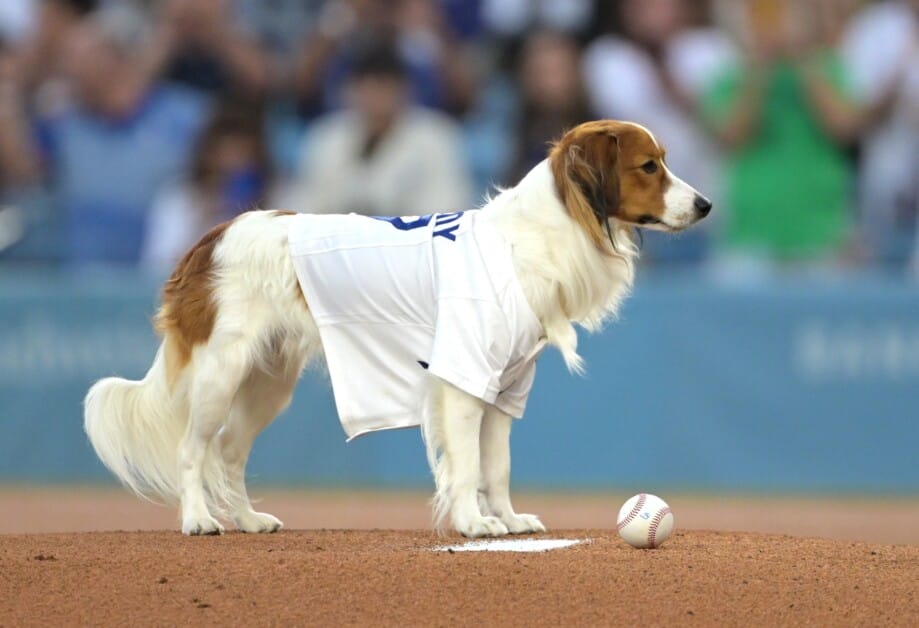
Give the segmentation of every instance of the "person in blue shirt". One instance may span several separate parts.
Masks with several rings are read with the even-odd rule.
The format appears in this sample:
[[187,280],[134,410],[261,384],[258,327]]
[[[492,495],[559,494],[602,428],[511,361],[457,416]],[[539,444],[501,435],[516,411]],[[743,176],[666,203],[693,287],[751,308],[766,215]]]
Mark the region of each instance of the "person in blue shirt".
[[147,214],[156,193],[166,182],[178,178],[187,166],[193,143],[208,112],[207,101],[198,93],[157,81],[143,70],[140,53],[145,25],[140,16],[124,10],[103,9],[92,14],[70,32],[62,46],[61,65],[70,95],[66,101],[37,120],[32,148],[41,176],[51,191],[60,219],[62,238],[60,258],[71,264],[134,264],[141,252]]

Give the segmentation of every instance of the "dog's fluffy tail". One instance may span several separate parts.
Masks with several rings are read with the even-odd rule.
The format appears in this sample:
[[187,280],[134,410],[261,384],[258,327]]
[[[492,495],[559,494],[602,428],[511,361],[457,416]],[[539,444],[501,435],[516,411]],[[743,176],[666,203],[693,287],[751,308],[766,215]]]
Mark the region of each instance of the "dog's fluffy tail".
[[155,501],[174,504],[180,495],[178,449],[187,424],[187,415],[183,402],[172,394],[167,383],[165,363],[165,344],[159,349],[153,364],[142,381],[132,381],[114,377],[101,379],[91,387],[84,401],[84,428],[94,449],[101,460],[123,484],[142,497]]
[[[187,381],[193,370],[193,362],[186,365],[180,377],[170,385],[167,378],[166,357],[167,343],[162,344],[149,371],[140,382],[114,377],[101,379],[91,387],[84,401],[84,428],[95,451],[103,463],[126,487],[145,499],[171,505],[178,504],[181,495],[179,451],[188,421]],[[225,466],[219,453],[218,442],[208,449],[204,470],[204,478],[212,512],[223,514],[223,507],[230,495]]]

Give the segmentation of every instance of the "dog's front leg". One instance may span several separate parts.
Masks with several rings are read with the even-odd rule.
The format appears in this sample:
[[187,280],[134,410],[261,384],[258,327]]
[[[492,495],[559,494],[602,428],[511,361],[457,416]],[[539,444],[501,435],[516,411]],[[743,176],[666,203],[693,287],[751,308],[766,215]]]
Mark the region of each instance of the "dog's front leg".
[[515,513],[511,503],[509,491],[511,459],[510,452],[510,435],[513,418],[490,405],[485,411],[480,434],[481,476],[481,488],[490,511],[500,519],[512,534],[521,534],[546,531],[537,515]]
[[431,419],[434,423],[436,444],[441,449],[442,455],[436,463],[437,499],[442,508],[448,507],[454,528],[466,537],[499,536],[508,534],[508,528],[496,517],[482,515],[478,503],[478,489],[480,482],[480,461],[479,442],[484,406],[482,401],[444,382],[437,382]]

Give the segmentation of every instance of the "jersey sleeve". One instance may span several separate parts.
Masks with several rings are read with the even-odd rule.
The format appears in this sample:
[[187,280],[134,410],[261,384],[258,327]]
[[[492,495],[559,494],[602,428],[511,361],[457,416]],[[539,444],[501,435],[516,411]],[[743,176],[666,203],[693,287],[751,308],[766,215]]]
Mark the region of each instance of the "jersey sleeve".
[[534,382],[536,370],[536,359],[530,361],[514,382],[506,389],[500,392],[494,404],[501,411],[515,418],[521,418],[524,414],[528,397]]

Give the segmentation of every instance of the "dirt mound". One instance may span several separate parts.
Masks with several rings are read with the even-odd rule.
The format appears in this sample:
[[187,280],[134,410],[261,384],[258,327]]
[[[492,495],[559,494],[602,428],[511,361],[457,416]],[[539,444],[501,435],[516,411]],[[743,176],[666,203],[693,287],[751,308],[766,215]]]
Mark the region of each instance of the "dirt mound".
[[43,625],[348,625],[587,625],[662,624],[676,621],[724,625],[816,624],[821,625],[914,625],[919,611],[919,547],[881,545],[744,533],[678,532],[661,550],[643,551],[629,548],[610,530],[557,530],[540,538],[590,539],[587,543],[543,553],[443,552],[431,549],[463,541],[425,531],[284,531],[274,535],[227,534],[221,537],[187,538],[176,532],[129,532],[0,536],[0,626]]

